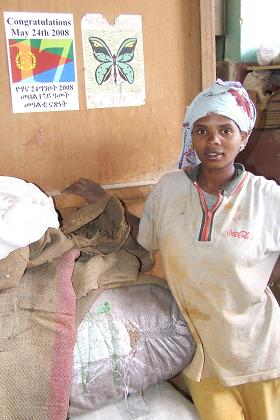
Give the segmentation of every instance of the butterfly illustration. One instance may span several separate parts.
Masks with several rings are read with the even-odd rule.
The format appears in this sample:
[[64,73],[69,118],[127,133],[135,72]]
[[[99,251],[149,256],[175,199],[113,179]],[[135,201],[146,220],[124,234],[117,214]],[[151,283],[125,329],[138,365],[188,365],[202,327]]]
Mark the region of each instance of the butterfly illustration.
[[89,41],[92,47],[94,57],[97,61],[101,63],[97,68],[95,72],[95,76],[96,82],[100,85],[109,79],[113,70],[114,82],[117,83],[117,70],[120,77],[131,84],[134,82],[134,71],[130,64],[127,64],[132,61],[134,57],[134,53],[137,41],[137,38],[128,38],[123,41],[118,50],[116,55],[111,53],[109,48],[103,39],[92,36],[94,37],[89,37]]

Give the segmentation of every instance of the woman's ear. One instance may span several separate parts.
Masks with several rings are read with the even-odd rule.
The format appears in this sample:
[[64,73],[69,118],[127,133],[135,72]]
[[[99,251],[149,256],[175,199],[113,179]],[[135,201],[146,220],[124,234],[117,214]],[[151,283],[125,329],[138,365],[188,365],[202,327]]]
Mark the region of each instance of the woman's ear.
[[240,151],[244,149],[245,148],[248,141],[249,137],[251,133],[252,132],[241,132],[241,138]]

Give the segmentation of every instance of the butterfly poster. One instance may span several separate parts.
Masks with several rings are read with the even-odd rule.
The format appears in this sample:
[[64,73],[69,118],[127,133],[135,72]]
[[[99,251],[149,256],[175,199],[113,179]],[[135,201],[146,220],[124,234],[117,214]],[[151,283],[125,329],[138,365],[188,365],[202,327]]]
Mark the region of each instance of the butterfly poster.
[[145,87],[142,30],[142,21],[141,16],[135,15],[120,15],[112,26],[101,14],[87,14],[82,19],[82,30],[84,63],[87,107],[88,108],[97,108],[131,106],[138,106],[145,104]]

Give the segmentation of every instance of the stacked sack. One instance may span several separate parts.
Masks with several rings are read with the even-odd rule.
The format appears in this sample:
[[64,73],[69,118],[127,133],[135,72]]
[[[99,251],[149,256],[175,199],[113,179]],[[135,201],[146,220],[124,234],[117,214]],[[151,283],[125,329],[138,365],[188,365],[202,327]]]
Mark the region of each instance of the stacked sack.
[[[195,350],[195,343],[165,280],[143,273],[151,269],[153,262],[152,255],[137,244],[133,239],[125,219],[123,206],[116,197],[107,198],[85,207],[65,218],[63,222],[63,231],[82,252],[74,268],[73,283],[78,300],[77,315],[77,333],[74,354],[73,378],[69,411],[70,419],[88,413],[88,418],[115,418],[115,403],[123,412],[121,418],[148,418],[155,419],[152,408],[161,398],[161,393],[156,392],[157,387],[183,370],[192,360]],[[152,396],[150,406],[144,403],[144,410],[135,408],[139,401],[143,402],[143,394]],[[184,418],[189,411],[188,406]],[[112,416],[107,414],[112,410]]]
[[124,407],[128,408],[132,397],[141,396],[145,390],[178,374],[190,363],[195,351],[195,344],[188,327],[180,312],[178,307],[169,290],[155,285],[139,285],[106,290],[98,297],[78,328],[74,353],[74,361],[73,380],[69,413],[71,418],[84,413],[96,410],[114,401],[125,400]]
[[[192,359],[195,349],[195,344],[165,281],[144,273],[152,268],[152,256],[133,240],[125,219],[123,207],[117,198],[107,197],[77,211],[64,219],[62,229],[58,229],[58,219],[51,199],[47,197],[36,187],[16,178],[0,177],[0,363],[1,367],[0,384],[0,405],[1,419],[10,420],[27,419],[54,420],[65,420],[69,412],[72,417],[83,413],[109,420],[110,404],[118,404],[118,409],[123,411],[122,418],[137,418],[154,413],[155,404],[165,391],[169,393],[165,385],[156,385],[180,372]],[[107,414],[102,414],[99,410],[107,410]],[[156,415],[152,414],[151,420],[156,420]]]

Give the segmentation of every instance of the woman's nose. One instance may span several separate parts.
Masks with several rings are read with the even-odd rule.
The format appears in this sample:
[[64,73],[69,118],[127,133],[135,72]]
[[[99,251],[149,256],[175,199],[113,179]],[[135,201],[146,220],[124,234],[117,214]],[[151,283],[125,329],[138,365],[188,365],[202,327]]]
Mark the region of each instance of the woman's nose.
[[213,132],[209,132],[208,139],[209,142],[212,142],[218,144],[216,143],[220,143],[220,137],[218,132],[214,131]]

